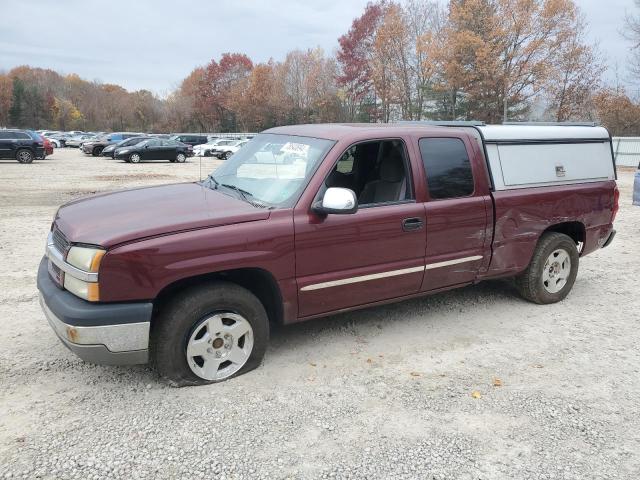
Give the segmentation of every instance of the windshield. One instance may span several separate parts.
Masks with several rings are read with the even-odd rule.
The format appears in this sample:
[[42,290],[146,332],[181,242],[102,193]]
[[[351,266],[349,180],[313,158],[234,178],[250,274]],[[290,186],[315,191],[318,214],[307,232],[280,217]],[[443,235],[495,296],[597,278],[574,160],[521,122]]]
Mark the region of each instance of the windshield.
[[311,175],[335,142],[329,140],[307,137],[271,134],[259,134],[210,175],[208,182],[209,187],[243,192],[243,198],[274,207],[289,207],[293,205],[301,193]]

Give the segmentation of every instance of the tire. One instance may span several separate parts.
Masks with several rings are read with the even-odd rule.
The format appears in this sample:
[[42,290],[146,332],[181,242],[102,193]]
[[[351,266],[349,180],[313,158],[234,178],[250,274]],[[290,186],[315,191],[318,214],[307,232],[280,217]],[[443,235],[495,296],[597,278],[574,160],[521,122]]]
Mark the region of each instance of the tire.
[[224,160],[228,160],[233,154],[234,153],[228,151],[223,154],[223,158]]
[[526,270],[515,278],[515,285],[521,296],[528,301],[539,304],[549,304],[561,301],[569,294],[575,282],[579,265],[579,256],[575,242],[567,235],[554,232],[544,233],[539,240],[530,263]]
[[[257,297],[244,288],[230,282],[216,281],[197,286],[178,294],[161,307],[152,324],[150,344],[150,357],[160,375],[176,386],[200,385],[220,382],[245,373],[258,367],[262,361],[269,341],[269,321],[264,307]],[[247,329],[247,324],[251,327],[244,335],[222,341],[216,330],[222,329],[220,333],[225,335],[236,325]],[[200,348],[206,348],[205,356],[193,356]],[[233,359],[236,355],[241,359],[237,362],[223,359],[227,355]]]
[[184,163],[186,160],[186,155],[183,153],[178,153],[175,160],[178,163]]
[[95,147],[92,151],[92,156],[96,157],[101,155],[103,148],[104,147]]
[[16,153],[16,160],[20,163],[27,164],[32,163],[34,159],[34,155],[33,154],[30,150],[26,149],[19,149]]
[[131,163],[139,163],[141,159],[140,154],[136,153],[133,153],[129,155],[128,160]]

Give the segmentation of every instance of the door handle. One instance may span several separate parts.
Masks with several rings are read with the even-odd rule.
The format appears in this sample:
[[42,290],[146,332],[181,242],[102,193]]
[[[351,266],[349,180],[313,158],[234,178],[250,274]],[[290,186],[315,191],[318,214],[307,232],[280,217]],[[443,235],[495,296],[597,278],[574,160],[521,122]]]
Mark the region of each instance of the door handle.
[[421,218],[415,217],[411,218],[403,219],[402,223],[402,227],[404,231],[413,231],[422,229],[424,225],[424,221]]

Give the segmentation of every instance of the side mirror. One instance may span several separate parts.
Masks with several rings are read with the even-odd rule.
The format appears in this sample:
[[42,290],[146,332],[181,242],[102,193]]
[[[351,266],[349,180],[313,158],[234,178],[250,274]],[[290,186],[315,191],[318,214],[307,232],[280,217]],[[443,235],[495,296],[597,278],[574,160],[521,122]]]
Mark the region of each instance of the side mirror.
[[312,209],[315,213],[322,214],[355,214],[358,208],[358,204],[355,192],[347,188],[331,187],[326,190],[322,199],[314,204]]

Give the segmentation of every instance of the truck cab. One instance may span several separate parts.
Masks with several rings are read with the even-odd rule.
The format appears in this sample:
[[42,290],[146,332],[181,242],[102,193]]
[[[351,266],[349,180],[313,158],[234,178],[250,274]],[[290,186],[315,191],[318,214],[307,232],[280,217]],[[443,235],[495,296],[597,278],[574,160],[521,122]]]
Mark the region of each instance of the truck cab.
[[[609,133],[598,127],[572,127],[398,124],[394,125],[327,124],[278,127],[259,134],[202,182],[109,193],[65,205],[57,212],[37,280],[46,317],[62,341],[82,358],[99,363],[144,363],[151,357],[162,375],[178,386],[220,381],[258,367],[267,348],[270,324],[291,323],[469,285],[487,278],[513,277],[523,298],[541,304],[561,301],[568,295],[576,278],[580,257],[611,243],[618,199]],[[143,202],[152,210],[133,214],[130,205]]]

